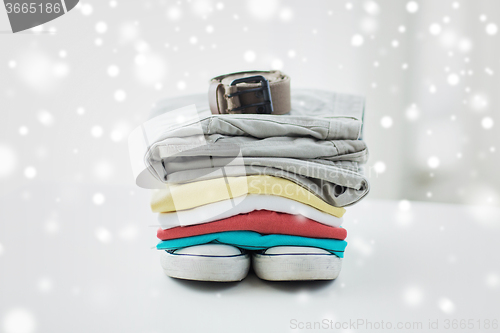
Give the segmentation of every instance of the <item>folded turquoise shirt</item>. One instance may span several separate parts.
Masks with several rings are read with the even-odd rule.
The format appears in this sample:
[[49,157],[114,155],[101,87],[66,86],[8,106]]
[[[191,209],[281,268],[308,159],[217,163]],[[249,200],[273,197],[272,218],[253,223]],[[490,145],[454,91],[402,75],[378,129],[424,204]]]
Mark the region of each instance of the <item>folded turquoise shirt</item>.
[[298,236],[274,234],[264,235],[255,232],[247,231],[228,231],[226,232],[221,232],[162,241],[157,246],[157,250],[173,250],[191,246],[213,243],[225,244],[249,250],[263,250],[271,247],[280,246],[295,246],[314,247],[324,249],[342,258],[345,249],[347,245],[346,241],[334,239],[310,238]]

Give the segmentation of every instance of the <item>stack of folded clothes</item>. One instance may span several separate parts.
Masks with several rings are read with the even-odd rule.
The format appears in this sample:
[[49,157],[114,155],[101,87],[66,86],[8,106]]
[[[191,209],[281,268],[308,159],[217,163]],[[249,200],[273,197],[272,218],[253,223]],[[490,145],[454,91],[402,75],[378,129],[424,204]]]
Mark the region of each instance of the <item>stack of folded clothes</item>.
[[362,97],[315,90],[294,90],[291,94],[291,111],[285,115],[265,114],[233,114],[211,115],[206,95],[194,95],[162,101],[154,108],[151,119],[133,132],[129,139],[133,168],[138,186],[154,189],[151,201],[151,209],[158,214],[159,227],[157,233],[162,266],[168,276],[184,279],[211,281],[240,281],[247,275],[251,262],[258,277],[273,281],[296,280],[324,280],[335,279],[340,271],[345,248],[347,232],[341,225],[346,206],[354,204],[369,192],[368,180],[360,173],[360,167],[368,157],[366,145],[361,139],[364,102]]

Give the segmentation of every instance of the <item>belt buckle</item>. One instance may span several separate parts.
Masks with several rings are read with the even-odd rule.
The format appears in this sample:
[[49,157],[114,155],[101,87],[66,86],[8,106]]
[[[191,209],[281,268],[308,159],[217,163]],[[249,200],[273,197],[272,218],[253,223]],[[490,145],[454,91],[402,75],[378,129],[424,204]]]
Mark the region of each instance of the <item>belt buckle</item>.
[[256,103],[245,105],[229,110],[229,112],[238,111],[248,108],[252,107],[256,107],[258,114],[273,114],[273,105],[271,97],[271,93],[270,89],[269,82],[264,76],[260,75],[256,75],[247,77],[235,79],[230,84],[230,86],[234,86],[240,83],[261,83],[261,87],[240,91],[227,95],[228,98],[238,96],[242,94],[259,91],[262,91],[264,101],[260,103]]

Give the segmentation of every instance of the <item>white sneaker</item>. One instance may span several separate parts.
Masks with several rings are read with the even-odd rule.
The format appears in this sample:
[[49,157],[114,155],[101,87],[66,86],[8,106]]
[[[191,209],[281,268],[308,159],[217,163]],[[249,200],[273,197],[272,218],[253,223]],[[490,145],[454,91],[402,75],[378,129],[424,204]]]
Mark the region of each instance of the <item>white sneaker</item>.
[[311,247],[285,246],[277,246],[253,254],[252,260],[254,270],[258,277],[265,280],[274,281],[316,280],[332,280],[338,277],[341,270],[342,259],[331,253],[322,249]]
[[228,245],[220,244],[205,244],[174,250],[162,250],[160,256],[161,265],[168,276],[175,278],[191,280],[225,282],[240,281],[245,278],[249,270],[250,264],[250,259],[249,254],[239,248]]

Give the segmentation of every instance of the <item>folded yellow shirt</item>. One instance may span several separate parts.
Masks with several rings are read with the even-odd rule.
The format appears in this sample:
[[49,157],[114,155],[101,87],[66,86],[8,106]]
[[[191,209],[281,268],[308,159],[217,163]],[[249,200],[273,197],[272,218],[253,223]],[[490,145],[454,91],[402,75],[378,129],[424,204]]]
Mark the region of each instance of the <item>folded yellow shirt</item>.
[[342,217],[346,209],[339,207],[335,207],[327,203],[313,193],[291,181],[281,178],[264,175],[255,175],[257,176],[233,177],[224,177],[177,185],[168,185],[165,189],[153,191],[151,206],[153,212],[170,212],[184,210],[232,198],[239,198],[249,194],[276,195],[297,201],[313,207],[319,210],[337,217]]

